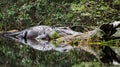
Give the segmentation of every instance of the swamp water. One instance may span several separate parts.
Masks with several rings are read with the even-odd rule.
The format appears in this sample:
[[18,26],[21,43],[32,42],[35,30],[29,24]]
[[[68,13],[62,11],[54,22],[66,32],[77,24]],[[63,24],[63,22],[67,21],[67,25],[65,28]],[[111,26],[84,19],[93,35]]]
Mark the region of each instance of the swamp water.
[[[52,41],[47,41],[42,38],[44,40],[40,40],[38,37],[37,39],[26,37],[26,30],[24,30],[24,31],[12,33],[8,33],[7,32],[8,36],[1,36],[0,41],[1,45],[0,46],[0,65],[4,67],[9,67],[7,66],[14,67],[97,67],[107,67],[105,66],[111,67],[109,66],[114,67],[112,66],[116,67],[120,65],[120,52],[119,43],[120,43],[119,39],[115,40],[112,40],[104,42],[104,41],[99,42],[95,42],[91,43],[94,45],[86,45],[86,43],[88,44],[92,44],[88,42],[87,41],[86,39],[82,41],[80,42],[81,44],[83,45],[68,45],[68,44],[66,45],[67,40],[65,39],[72,40],[70,39],[74,37],[72,37],[66,36],[68,37],[61,38],[51,42]],[[57,42],[54,41],[59,41],[63,43],[60,45],[56,45]],[[76,44],[76,42],[74,41],[68,43],[71,44]],[[61,39],[65,40],[65,42],[64,43]],[[87,36],[82,36],[83,38]],[[94,32],[93,30],[92,33]],[[92,32],[87,32],[90,33]],[[29,30],[28,32],[30,32]],[[55,35],[55,31],[54,34]],[[53,36],[55,37],[57,36]],[[79,37],[78,35],[77,37]],[[47,40],[49,40],[48,38]]]

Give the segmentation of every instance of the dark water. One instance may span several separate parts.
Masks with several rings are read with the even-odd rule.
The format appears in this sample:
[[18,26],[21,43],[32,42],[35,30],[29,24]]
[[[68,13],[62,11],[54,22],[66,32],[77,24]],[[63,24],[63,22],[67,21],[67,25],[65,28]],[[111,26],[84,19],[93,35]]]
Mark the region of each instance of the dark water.
[[[8,66],[13,67],[13,66],[16,67],[31,67],[35,66],[36,67],[40,66],[40,67],[44,66],[42,67],[54,67],[52,66],[57,67],[55,66],[60,67],[71,67],[71,66],[75,67],[79,66],[77,67],[83,67],[83,66],[87,67],[87,64],[90,67],[97,66],[99,67],[104,66],[102,67],[107,66],[116,66],[114,65],[113,64],[113,60],[118,61],[116,62],[120,62],[120,52],[118,51],[119,49],[118,47],[114,47],[112,48],[108,46],[93,46],[93,48],[91,49],[83,50],[85,49],[78,48],[72,49],[66,52],[66,51],[61,51],[63,52],[56,50],[43,50],[35,49],[34,45],[30,46],[31,41],[30,40],[26,42],[28,43],[26,44],[18,43],[17,41],[13,41],[10,39],[1,37],[0,40],[0,65],[3,67],[10,67]],[[60,46],[61,47],[57,49],[60,49],[60,51],[63,46],[62,47]],[[28,42],[29,42],[30,42],[29,45]],[[40,46],[36,47],[39,48],[39,47]],[[118,63],[117,67],[119,65]],[[34,43],[36,42],[35,40]],[[39,45],[41,44],[36,44]],[[67,50],[67,48],[65,49]]]

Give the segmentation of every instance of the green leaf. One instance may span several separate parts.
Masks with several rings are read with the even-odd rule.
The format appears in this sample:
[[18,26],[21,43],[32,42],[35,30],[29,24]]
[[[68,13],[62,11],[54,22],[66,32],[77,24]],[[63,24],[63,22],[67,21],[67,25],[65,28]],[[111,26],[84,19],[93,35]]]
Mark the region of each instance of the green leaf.
[[51,43],[54,48],[55,48],[59,45],[58,44],[55,40],[51,40]]
[[58,37],[58,33],[55,31],[53,31],[50,36],[51,39],[54,39]]

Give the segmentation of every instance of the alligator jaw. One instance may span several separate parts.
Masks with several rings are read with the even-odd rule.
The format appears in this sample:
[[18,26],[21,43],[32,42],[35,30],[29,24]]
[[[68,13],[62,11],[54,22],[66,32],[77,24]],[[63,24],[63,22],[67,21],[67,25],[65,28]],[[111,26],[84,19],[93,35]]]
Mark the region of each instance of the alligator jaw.
[[15,40],[16,41],[22,42],[23,43],[27,43],[27,37],[26,39],[27,33],[27,31],[22,31],[20,32],[15,32],[9,33],[11,32],[5,33],[3,34],[3,38],[4,37]]

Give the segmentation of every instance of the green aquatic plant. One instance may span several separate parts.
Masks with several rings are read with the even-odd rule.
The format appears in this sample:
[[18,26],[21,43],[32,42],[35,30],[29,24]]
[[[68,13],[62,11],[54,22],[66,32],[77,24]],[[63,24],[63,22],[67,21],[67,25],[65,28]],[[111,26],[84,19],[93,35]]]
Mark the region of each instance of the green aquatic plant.
[[59,37],[59,34],[55,31],[53,31],[50,36],[51,39],[55,39]]
[[119,40],[110,40],[108,41],[102,41],[92,42],[89,44],[94,45],[100,45],[113,46],[119,46]]
[[54,40],[50,40],[52,41],[50,42],[54,48],[58,46],[58,42]]
[[50,36],[51,40],[50,42],[54,48],[57,47],[59,43],[58,43],[55,39],[59,37],[58,33],[55,31],[53,31]]

